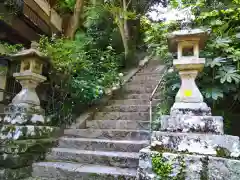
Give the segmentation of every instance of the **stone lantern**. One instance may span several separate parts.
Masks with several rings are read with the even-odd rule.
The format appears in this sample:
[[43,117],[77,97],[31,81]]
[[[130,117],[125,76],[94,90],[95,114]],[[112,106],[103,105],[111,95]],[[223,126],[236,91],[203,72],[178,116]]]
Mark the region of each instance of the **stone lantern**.
[[[225,178],[231,180],[235,180],[240,178],[240,141],[239,137],[224,134],[223,116],[211,116],[211,110],[204,101],[203,97],[195,83],[195,79],[198,73],[203,69],[205,61],[203,58],[199,58],[199,51],[203,46],[207,36],[207,32],[199,29],[184,29],[171,34],[169,42],[169,48],[171,52],[177,52],[177,59],[173,61],[173,64],[178,71],[181,79],[181,86],[176,96],[174,105],[172,107],[169,115],[161,115],[158,129],[153,130],[151,136],[151,145],[140,150],[139,163],[137,174],[137,180],[174,179],[200,180],[204,179],[215,180],[222,180]],[[159,166],[169,170],[168,174],[164,172],[164,174],[160,171],[155,169]]]
[[21,63],[20,72],[12,74],[16,79],[22,86],[22,90],[16,95],[12,101],[12,104],[17,106],[21,105],[21,107],[32,108],[39,110],[40,108],[40,101],[36,93],[35,89],[40,83],[45,81],[46,79],[47,78],[41,75],[42,73],[43,65],[47,63],[48,62],[48,58],[38,51],[35,43],[32,43],[30,49],[24,50],[12,56],[14,60],[18,60],[22,62]]
[[198,29],[194,29],[192,30],[182,30],[174,32],[170,35],[169,40],[169,48],[171,52],[177,52],[177,58],[173,62],[174,67],[178,70],[181,80],[181,86],[175,98],[175,103],[172,108],[172,112],[176,109],[189,109],[195,111],[201,110],[209,114],[211,110],[207,106],[203,101],[203,97],[201,93],[196,85],[195,80],[199,72],[203,69],[205,62],[205,58],[199,58],[199,51],[203,48],[209,32]]
[[45,112],[40,106],[40,101],[36,93],[35,89],[40,83],[45,81],[47,79],[42,74],[43,65],[48,62],[48,58],[38,51],[35,43],[32,43],[31,49],[24,50],[12,56],[13,60],[20,61],[21,65],[20,72],[14,73],[13,75],[22,86],[22,90],[14,97],[12,101],[5,110],[5,116],[1,123],[0,138],[5,140],[10,143],[5,144],[1,150],[0,155],[1,157],[1,152],[5,152],[3,160],[1,158],[2,164],[5,164],[3,173],[0,174],[0,179],[23,179],[26,177],[31,175],[31,164],[43,157],[44,153],[51,147],[56,140],[55,138],[59,131],[59,128],[51,126],[51,122],[49,118],[45,117]]

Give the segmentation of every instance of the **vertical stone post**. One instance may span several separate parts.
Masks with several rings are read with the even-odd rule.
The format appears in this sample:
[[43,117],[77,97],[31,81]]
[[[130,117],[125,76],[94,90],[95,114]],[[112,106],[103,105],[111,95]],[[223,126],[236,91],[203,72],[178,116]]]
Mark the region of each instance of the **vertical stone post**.
[[43,64],[48,63],[48,58],[38,51],[36,43],[32,43],[31,49],[24,50],[12,56],[13,60],[20,61],[21,63],[21,67],[20,72],[15,73],[13,75],[22,86],[22,90],[14,97],[12,101],[5,110],[5,116],[2,123],[0,138],[6,141],[5,145],[2,149],[0,156],[2,159],[2,165],[4,168],[3,174],[0,174],[0,179],[9,179],[13,180],[18,179],[22,179],[25,177],[30,176],[32,163],[42,158],[48,147],[50,147],[54,141],[54,136],[57,132],[58,128],[49,126],[50,121],[45,116],[44,110],[40,106],[40,101],[36,93],[35,88],[42,82],[47,80],[42,74]]

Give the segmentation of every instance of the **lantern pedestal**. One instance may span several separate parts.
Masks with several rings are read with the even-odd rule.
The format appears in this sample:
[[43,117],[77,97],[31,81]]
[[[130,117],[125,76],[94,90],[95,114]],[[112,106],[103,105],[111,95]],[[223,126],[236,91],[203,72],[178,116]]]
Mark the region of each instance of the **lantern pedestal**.
[[[27,71],[19,73],[14,73],[14,76],[19,82],[22,86],[22,90],[13,98],[12,102],[5,110],[5,114],[7,114],[4,119],[4,122],[9,122],[12,124],[20,124],[24,123],[31,124],[40,123],[46,123],[44,115],[45,115],[44,111],[40,106],[40,101],[37,94],[35,90],[38,85],[46,80],[44,76],[34,73]],[[21,115],[18,114],[21,113]]]
[[[203,96],[196,85],[195,80],[196,76],[204,67],[205,60],[199,57],[199,47],[203,47],[202,37],[204,33],[200,31],[185,31],[175,32],[172,40],[169,42],[175,42],[175,48],[170,48],[178,51],[178,59],[173,62],[174,66],[179,72],[181,80],[181,86],[176,96],[174,105],[172,107],[169,115],[160,116],[157,122],[160,122],[157,129],[154,129],[151,136],[151,145],[145,148],[140,151],[139,166],[137,174],[137,180],[172,179],[201,180],[203,179],[216,180],[224,180],[222,179],[234,180],[239,179],[240,169],[240,138],[235,136],[224,135],[224,131],[223,118],[219,116],[211,116],[211,110],[203,100]],[[191,56],[185,56],[186,50],[190,52]]]
[[45,111],[41,108],[39,99],[35,90],[38,85],[46,80],[46,77],[42,76],[42,66],[44,57],[35,49],[29,49],[14,55],[14,58],[21,59],[21,69],[20,73],[14,73],[14,76],[22,86],[22,90],[13,98],[12,102],[5,110],[5,117],[1,120],[3,125],[1,126],[0,137],[6,143],[2,146],[0,154],[1,162],[5,169],[0,174],[0,179],[9,179],[13,180],[22,179],[31,175],[31,167],[32,163],[43,158],[45,153],[56,141],[55,137],[59,132],[59,128],[50,126],[51,124],[51,120],[45,116]]
[[[197,62],[193,63],[191,61],[195,62],[190,58],[188,58],[183,60],[182,59],[178,60],[174,60],[174,66],[179,70],[179,74],[181,79],[181,86],[176,96],[175,101],[176,102],[196,103],[200,103],[203,102],[203,97],[198,88],[196,85],[195,80],[200,70],[203,68],[205,61],[204,59],[201,59],[201,61],[197,59]],[[194,59],[195,60],[196,60],[196,58]]]
[[174,59],[173,64],[178,71],[181,79],[181,85],[179,90],[175,98],[175,102],[171,109],[171,115],[182,114],[204,115],[211,115],[211,110],[203,100],[203,97],[197,86],[195,82],[195,80],[198,74],[203,68],[205,63],[205,59],[192,56],[188,57],[182,57],[181,55],[180,59],[175,60]]
[[40,101],[37,94],[35,90],[38,85],[46,80],[47,79],[43,76],[35,73],[29,72],[24,72],[20,73],[14,73],[14,75],[13,76],[18,80],[22,87],[22,90],[16,95],[12,101],[12,104],[20,105],[25,107],[26,106],[31,106],[37,108],[35,109],[40,109]]

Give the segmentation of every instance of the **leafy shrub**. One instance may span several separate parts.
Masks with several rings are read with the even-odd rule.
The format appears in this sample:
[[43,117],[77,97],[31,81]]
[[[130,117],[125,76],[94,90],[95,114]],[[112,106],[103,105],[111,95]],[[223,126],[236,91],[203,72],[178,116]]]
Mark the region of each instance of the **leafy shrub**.
[[[57,96],[58,102],[56,105],[56,101],[50,103],[49,114],[58,114],[55,112],[64,112],[63,106],[66,106],[69,111],[67,114],[71,114],[72,112],[71,108],[75,105],[81,103],[91,104],[103,96],[105,89],[111,87],[115,84],[120,84],[120,79],[118,75],[120,59],[111,46],[104,49],[100,49],[92,48],[93,43],[93,38],[89,37],[84,34],[78,33],[75,40],[71,40],[62,38],[55,38],[49,39],[46,37],[42,37],[40,41],[41,51],[48,55],[51,59],[53,69],[49,76],[52,79],[51,86],[55,87],[59,87],[58,93],[54,94],[62,94]],[[70,118],[66,115],[68,119]]]
[[76,0],[58,0],[57,2],[56,0],[55,8],[58,12],[62,14],[67,13],[69,13],[73,12],[74,7]]
[[24,47],[20,44],[13,45],[3,42],[0,41],[0,55],[4,55],[16,53],[17,51],[22,50],[20,49]]
[[158,56],[160,57],[162,61],[168,63],[170,62],[171,64],[172,56],[168,50],[168,45],[167,40],[168,34],[175,25],[176,27],[176,24],[172,23],[163,23],[165,22],[157,23],[151,23],[148,19],[144,18],[142,18],[141,23],[142,21],[142,27],[144,32],[145,30],[145,36],[144,41],[147,45],[148,47],[148,51],[152,53],[153,55]]

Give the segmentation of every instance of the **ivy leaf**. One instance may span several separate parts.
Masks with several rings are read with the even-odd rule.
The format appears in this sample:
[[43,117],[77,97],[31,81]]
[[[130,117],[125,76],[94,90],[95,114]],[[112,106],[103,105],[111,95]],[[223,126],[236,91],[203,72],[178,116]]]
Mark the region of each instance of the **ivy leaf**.
[[229,66],[226,66],[222,67],[220,70],[219,68],[218,75],[214,78],[216,79],[220,79],[220,81],[222,84],[226,82],[231,83],[233,82],[231,81],[235,81],[235,82],[237,85],[240,81],[240,75],[239,75],[237,70],[233,67]]
[[233,42],[232,41],[230,38],[226,37],[227,38],[217,38],[216,41],[216,45],[215,43],[216,47],[217,48],[228,48],[229,47],[229,43]]
[[220,57],[216,57],[218,58],[214,58],[213,60],[208,60],[206,66],[210,66],[212,68],[216,66],[220,67],[221,66],[221,62],[225,62],[223,61],[227,58]]
[[236,38],[240,39],[240,33],[237,33],[236,36]]
[[229,56],[229,57],[233,59],[233,61],[239,61],[240,59],[240,50],[234,50],[233,54]]
[[215,20],[211,21],[210,25],[211,23],[211,26],[219,26],[224,24],[224,22],[220,20]]
[[210,99],[217,100],[220,98],[223,98],[223,90],[218,88],[207,88],[207,90],[206,88],[204,92],[203,92],[206,98]]
[[225,48],[224,51],[227,53],[234,53],[235,49],[232,47],[227,47],[229,48]]

